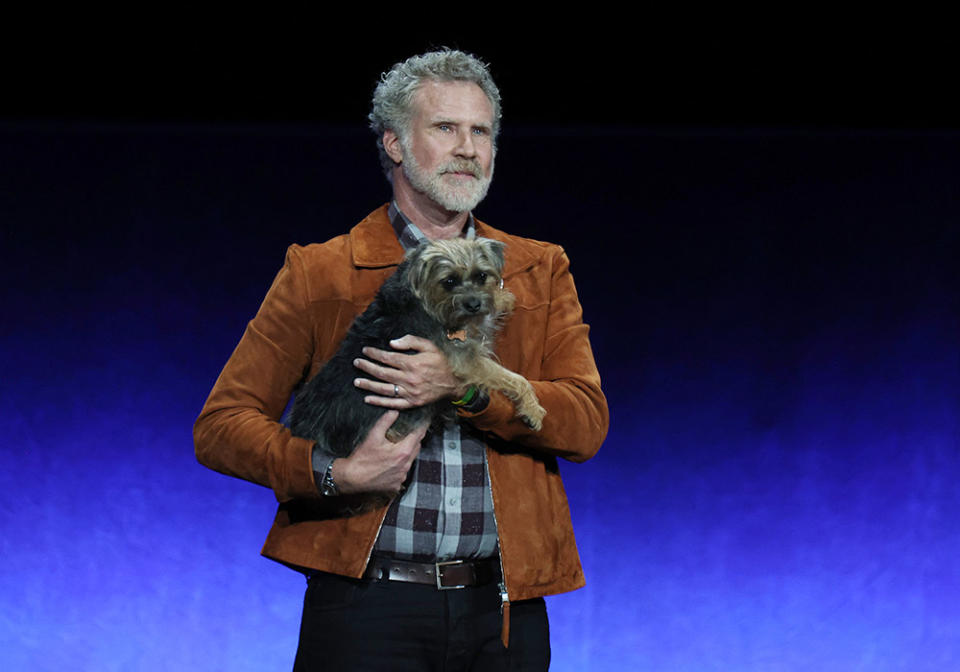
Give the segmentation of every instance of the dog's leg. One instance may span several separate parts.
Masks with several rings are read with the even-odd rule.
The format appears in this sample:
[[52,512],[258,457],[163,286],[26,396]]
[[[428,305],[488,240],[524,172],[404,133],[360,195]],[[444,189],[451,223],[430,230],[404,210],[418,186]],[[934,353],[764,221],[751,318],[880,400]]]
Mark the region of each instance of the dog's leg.
[[471,369],[460,372],[455,371],[464,381],[492,390],[499,390],[514,402],[518,416],[531,428],[538,431],[542,428],[542,421],[546,413],[545,409],[540,405],[532,385],[522,376],[507,369],[488,358],[482,358],[475,361]]
[[398,443],[404,438],[414,431],[417,427],[425,423],[429,415],[426,407],[420,407],[401,411],[400,412],[398,418],[385,433],[385,437],[393,443]]
[[412,432],[413,428],[404,420],[404,416],[402,415],[398,417],[398,418],[385,433],[385,438],[393,443],[398,443],[404,438]]

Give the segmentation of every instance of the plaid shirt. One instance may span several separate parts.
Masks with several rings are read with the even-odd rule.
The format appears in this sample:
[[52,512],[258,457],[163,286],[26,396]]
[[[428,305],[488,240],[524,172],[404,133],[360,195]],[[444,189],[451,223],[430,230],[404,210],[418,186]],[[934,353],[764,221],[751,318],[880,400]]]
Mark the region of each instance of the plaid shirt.
[[[373,554],[421,562],[487,558],[495,555],[497,548],[497,535],[484,444],[471,430],[469,426],[455,421],[446,425],[442,431],[430,431],[422,442],[419,455],[413,464],[406,489],[391,502],[373,550]],[[427,238],[399,209],[394,202],[390,204],[389,216],[401,244],[407,251]],[[314,469],[321,475],[332,460],[314,449]],[[476,236],[474,221],[471,214],[463,235],[470,240]]]

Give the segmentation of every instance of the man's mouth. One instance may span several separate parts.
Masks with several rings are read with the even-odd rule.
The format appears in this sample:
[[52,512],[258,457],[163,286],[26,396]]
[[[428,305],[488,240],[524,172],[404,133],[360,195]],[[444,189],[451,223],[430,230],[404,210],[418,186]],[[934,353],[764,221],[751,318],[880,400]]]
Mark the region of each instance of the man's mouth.
[[442,173],[446,175],[452,175],[459,178],[466,178],[481,179],[481,172],[479,167],[470,165],[449,165],[443,168]]

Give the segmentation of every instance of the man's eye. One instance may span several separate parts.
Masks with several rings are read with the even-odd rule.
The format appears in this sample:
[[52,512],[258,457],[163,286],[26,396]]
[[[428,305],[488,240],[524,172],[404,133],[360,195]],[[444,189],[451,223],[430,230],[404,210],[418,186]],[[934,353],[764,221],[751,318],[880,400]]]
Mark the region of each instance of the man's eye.
[[440,130],[446,132],[451,130],[451,126],[447,124],[441,124],[436,127]]
[[486,136],[488,133],[487,129],[483,128],[474,128],[472,132],[476,135],[482,136]]

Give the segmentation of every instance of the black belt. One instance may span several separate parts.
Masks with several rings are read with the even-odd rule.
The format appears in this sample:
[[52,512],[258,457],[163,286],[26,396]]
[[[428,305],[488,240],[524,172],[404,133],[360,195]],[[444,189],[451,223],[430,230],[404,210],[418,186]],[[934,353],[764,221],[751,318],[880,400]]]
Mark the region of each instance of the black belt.
[[363,576],[368,579],[397,581],[433,585],[442,590],[484,585],[500,579],[499,557],[469,561],[459,560],[431,563],[419,563],[389,558],[372,557]]

